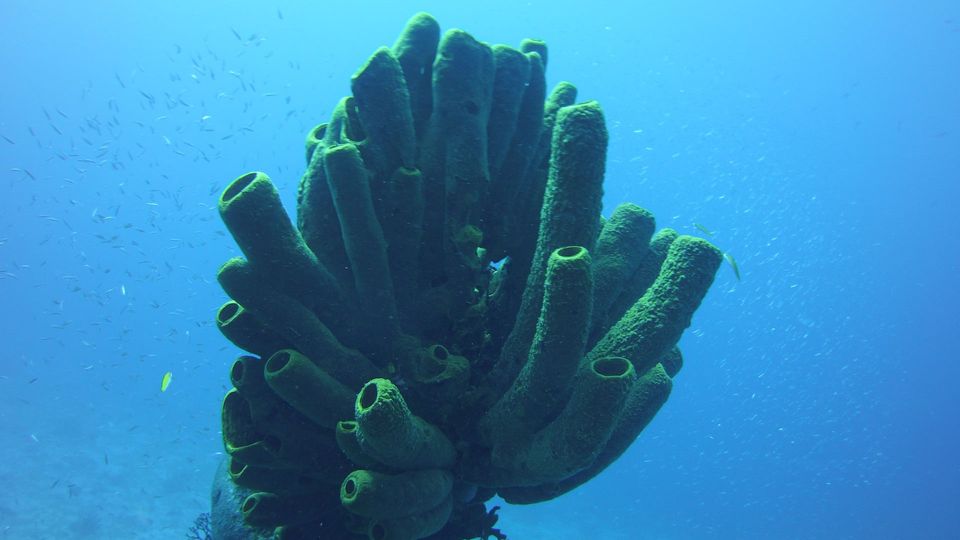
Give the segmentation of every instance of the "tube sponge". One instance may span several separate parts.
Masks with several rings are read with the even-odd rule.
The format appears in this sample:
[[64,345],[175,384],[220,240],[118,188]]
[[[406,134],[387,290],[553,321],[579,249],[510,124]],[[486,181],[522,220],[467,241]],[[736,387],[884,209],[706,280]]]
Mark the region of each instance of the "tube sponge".
[[389,474],[368,470],[358,470],[349,474],[341,484],[340,495],[341,501],[345,508],[355,514],[369,518],[384,519],[403,517],[429,510],[437,506],[450,496],[453,483],[453,476],[448,470],[431,469]]
[[654,235],[654,217],[637,205],[622,204],[605,220],[601,213],[608,136],[602,109],[596,102],[576,103],[576,87],[563,81],[546,97],[547,46],[527,39],[517,47],[487,44],[458,29],[441,34],[435,19],[422,13],[415,15],[392,48],[380,47],[353,76],[350,94],[339,101],[327,121],[310,130],[305,141],[307,168],[298,187],[296,225],[292,224],[269,177],[256,171],[235,179],[220,196],[220,214],[245,256],[227,261],[216,277],[231,300],[218,310],[217,325],[228,339],[256,355],[236,360],[222,410],[224,444],[231,461],[227,477],[246,490],[234,503],[251,526],[271,528],[276,539],[365,537],[378,540],[501,536],[484,504],[498,492],[509,502],[534,502],[555,497],[592,478],[625,451],[666,400],[683,359],[676,344],[713,279],[721,255],[711,244],[666,229]]
[[589,358],[600,358],[613,355],[628,357],[639,372],[644,373],[659,361],[678,341],[682,333],[690,324],[693,314],[707,291],[722,260],[721,251],[705,240],[688,236],[680,236],[671,244],[665,261],[656,280],[650,288],[607,333],[589,353]]
[[544,426],[549,418],[553,417],[560,408],[583,355],[589,326],[593,294],[591,264],[591,258],[586,249],[580,246],[569,246],[555,250],[548,261],[541,313],[526,363],[510,388],[486,414],[480,424],[481,434],[493,444],[513,438],[529,436]]
[[302,523],[308,523],[323,515],[323,506],[318,504],[315,496],[284,496],[268,492],[257,492],[247,496],[240,509],[247,524],[257,527],[275,527],[281,525],[294,525]]
[[537,244],[515,325],[504,346],[493,377],[495,386],[504,386],[515,377],[522,366],[535,333],[543,299],[543,289],[549,256],[554,250],[565,245],[579,245],[591,251],[597,238],[602,195],[602,185],[605,163],[607,136],[602,110],[597,102],[589,102],[558,109],[553,137],[549,178],[544,196]]
[[276,335],[262,321],[235,301],[231,300],[220,307],[216,316],[216,323],[218,328],[225,337],[242,349],[263,356],[268,356],[276,351],[287,347],[286,341]]
[[435,426],[414,415],[408,407],[398,388],[390,380],[379,378],[368,382],[357,395],[355,406],[355,414],[358,427],[358,440],[362,449],[380,462],[399,469],[423,469],[432,468],[449,469],[454,464],[456,453],[450,440]]
[[490,460],[494,473],[489,479],[478,482],[485,485],[533,486],[562,480],[590,466],[606,445],[637,376],[632,364],[628,360],[618,357],[607,357],[588,362],[581,366],[574,381],[572,395],[559,416],[530,439],[522,441],[505,441],[493,448]]
[[407,540],[425,538],[441,530],[450,518],[453,507],[452,499],[448,496],[443,502],[434,508],[415,514],[398,518],[373,520],[370,524],[368,530],[368,539],[373,540]]
[[354,394],[347,387],[333,378],[297,351],[284,348],[272,355],[267,361],[265,367],[266,381],[270,387],[278,396],[316,424],[328,428],[333,428],[340,420],[351,417]]

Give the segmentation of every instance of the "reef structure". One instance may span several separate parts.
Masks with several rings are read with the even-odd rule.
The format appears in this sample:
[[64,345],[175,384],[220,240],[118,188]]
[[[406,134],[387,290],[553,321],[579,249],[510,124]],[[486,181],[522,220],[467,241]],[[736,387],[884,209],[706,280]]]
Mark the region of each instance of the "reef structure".
[[606,220],[600,214],[608,135],[599,103],[576,101],[576,88],[565,81],[546,93],[547,46],[539,40],[524,40],[518,48],[482,43],[460,29],[442,33],[434,18],[422,12],[412,18],[392,48],[380,47],[352,77],[351,92],[306,139],[307,167],[298,187],[296,223],[290,219],[270,178],[258,171],[239,176],[220,195],[219,213],[244,255],[222,265],[217,279],[230,299],[217,313],[217,326],[230,341],[251,354],[234,361],[222,410],[222,434],[228,458],[217,484],[229,483],[229,499],[217,488],[213,514],[214,538],[436,539],[505,538],[486,503],[496,494],[511,503],[529,504],[552,499],[594,478],[626,450],[666,401],[683,360],[677,343],[712,282],[723,256],[710,242],[665,229],[655,232],[654,216],[634,204],[619,205]]

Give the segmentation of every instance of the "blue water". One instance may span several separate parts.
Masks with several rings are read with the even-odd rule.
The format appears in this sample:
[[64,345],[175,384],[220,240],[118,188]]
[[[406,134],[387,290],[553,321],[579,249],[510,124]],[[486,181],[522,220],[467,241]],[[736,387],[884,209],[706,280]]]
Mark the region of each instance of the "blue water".
[[[303,137],[349,90],[349,77],[378,45],[390,44],[411,14],[427,9],[447,28],[460,27],[493,44],[540,36],[550,44],[548,83],[569,80],[604,107],[611,133],[604,211],[631,200],[655,212],[660,225],[699,235],[695,222],[715,232],[711,240],[738,259],[742,281],[725,265],[681,343],[687,361],[667,405],[623,458],[590,484],[549,504],[503,508],[501,526],[513,539],[655,539],[960,538],[960,396],[958,199],[960,186],[960,4],[946,0],[808,1],[488,2],[74,2],[6,0],[0,8],[0,135],[0,319],[4,343],[0,375],[0,538],[181,538],[196,515],[207,509],[210,480],[221,453],[219,407],[235,351],[211,325],[215,309],[226,299],[213,278],[220,263],[239,252],[216,215],[215,199],[228,181],[251,169],[270,173],[291,209],[303,163]],[[174,373],[168,392],[158,390],[164,372]]]

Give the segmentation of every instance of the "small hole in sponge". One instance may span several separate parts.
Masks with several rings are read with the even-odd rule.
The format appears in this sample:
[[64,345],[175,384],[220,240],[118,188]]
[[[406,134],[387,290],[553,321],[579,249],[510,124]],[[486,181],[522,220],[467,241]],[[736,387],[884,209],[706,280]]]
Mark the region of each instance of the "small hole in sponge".
[[444,360],[448,358],[449,354],[447,350],[444,346],[437,344],[439,345],[434,345],[433,350],[433,356],[439,360]]
[[243,503],[241,511],[244,513],[248,513],[252,511],[257,506],[258,498],[254,495],[252,495],[247,497]]
[[383,540],[386,536],[387,532],[384,526],[380,523],[374,523],[370,528],[369,535],[372,540]]
[[356,495],[357,491],[357,486],[356,481],[352,478],[348,478],[344,483],[344,490],[343,488],[344,493],[347,497],[352,498]]

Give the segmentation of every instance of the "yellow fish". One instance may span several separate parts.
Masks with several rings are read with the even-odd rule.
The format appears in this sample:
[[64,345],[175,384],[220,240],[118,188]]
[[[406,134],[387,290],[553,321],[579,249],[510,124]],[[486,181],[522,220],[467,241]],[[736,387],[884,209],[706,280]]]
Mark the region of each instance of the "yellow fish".
[[172,380],[172,373],[168,371],[163,375],[160,388],[161,392],[165,392],[168,388]]
[[741,279],[740,272],[736,261],[730,253],[724,252],[723,255],[724,259],[729,263],[733,270],[738,281]]
[[699,223],[694,222],[693,225],[699,230],[708,236],[712,237],[715,233],[716,232],[711,231],[703,225]]

